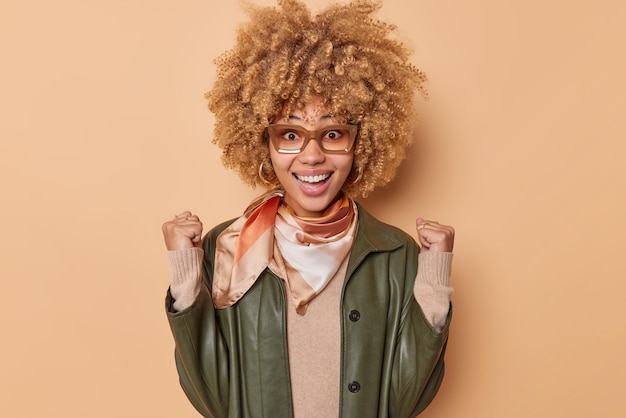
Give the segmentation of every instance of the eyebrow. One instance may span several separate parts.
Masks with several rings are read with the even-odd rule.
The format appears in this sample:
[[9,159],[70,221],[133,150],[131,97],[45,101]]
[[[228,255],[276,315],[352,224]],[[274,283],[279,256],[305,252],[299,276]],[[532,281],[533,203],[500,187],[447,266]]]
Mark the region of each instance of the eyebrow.
[[[295,120],[300,121],[304,120],[300,117],[295,115],[286,115],[282,117],[286,117],[289,120]],[[320,116],[318,120],[321,120],[332,119],[332,116],[328,114],[326,115]]]

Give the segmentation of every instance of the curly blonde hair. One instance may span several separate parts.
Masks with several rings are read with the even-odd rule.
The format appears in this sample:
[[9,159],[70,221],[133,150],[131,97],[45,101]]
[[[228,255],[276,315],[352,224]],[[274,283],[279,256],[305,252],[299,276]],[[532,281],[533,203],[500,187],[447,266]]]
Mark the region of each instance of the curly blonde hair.
[[[391,181],[405,154],[405,150],[411,139],[415,92],[419,91],[426,98],[425,75],[407,60],[411,52],[403,43],[388,36],[395,30],[395,26],[376,19],[370,16],[382,6],[380,1],[358,0],[345,4],[334,4],[313,17],[303,2],[296,0],[277,0],[278,7],[262,7],[248,4],[244,6],[251,20],[239,28],[234,48],[226,52],[216,60],[218,72],[214,87],[206,94],[209,109],[215,114],[214,142],[222,149],[222,161],[226,167],[234,169],[244,181],[254,187],[265,184],[259,176],[259,166],[263,164],[265,178],[278,183],[271,167],[266,128],[283,108],[300,108],[316,96],[321,96],[331,115],[342,123],[356,124],[359,128],[354,154],[353,172],[342,190],[349,196],[365,196],[375,188]],[[350,181],[358,172],[361,177],[356,183]]]

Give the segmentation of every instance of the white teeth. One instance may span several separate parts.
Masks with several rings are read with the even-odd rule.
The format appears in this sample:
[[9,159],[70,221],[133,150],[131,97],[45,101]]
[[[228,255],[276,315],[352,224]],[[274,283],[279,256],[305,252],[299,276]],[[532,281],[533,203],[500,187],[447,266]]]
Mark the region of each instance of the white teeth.
[[326,180],[329,176],[330,178],[330,174],[322,174],[324,175],[308,176],[297,176],[296,174],[296,178],[300,181],[310,183],[317,183]]

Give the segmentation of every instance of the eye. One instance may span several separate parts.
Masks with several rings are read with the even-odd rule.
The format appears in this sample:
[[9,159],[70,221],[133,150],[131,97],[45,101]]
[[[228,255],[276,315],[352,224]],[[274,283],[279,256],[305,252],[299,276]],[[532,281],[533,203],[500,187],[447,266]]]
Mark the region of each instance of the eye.
[[299,139],[299,136],[297,132],[293,131],[288,131],[282,134],[283,139],[289,141],[295,141]]
[[276,136],[283,142],[298,142],[303,140],[304,134],[300,130],[287,127],[285,127],[276,131]]
[[324,136],[324,140],[325,139],[332,141],[335,141],[341,139],[342,135],[343,135],[341,131],[337,130],[333,130],[325,132]]

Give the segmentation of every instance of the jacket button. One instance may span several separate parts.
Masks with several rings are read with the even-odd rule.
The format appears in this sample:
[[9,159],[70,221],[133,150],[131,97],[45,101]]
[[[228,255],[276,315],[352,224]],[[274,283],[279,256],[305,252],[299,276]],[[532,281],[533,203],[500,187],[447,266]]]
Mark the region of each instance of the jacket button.
[[354,381],[348,384],[348,388],[351,393],[357,393],[360,389],[360,384],[356,381]]
[[349,319],[353,322],[355,322],[359,320],[360,318],[360,312],[357,310],[351,310],[349,314]]

